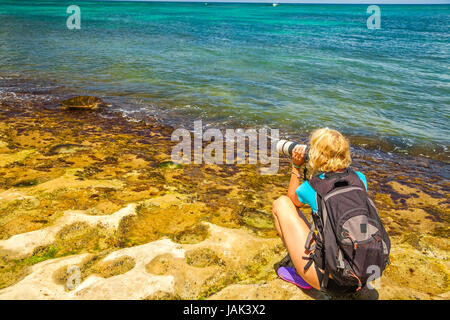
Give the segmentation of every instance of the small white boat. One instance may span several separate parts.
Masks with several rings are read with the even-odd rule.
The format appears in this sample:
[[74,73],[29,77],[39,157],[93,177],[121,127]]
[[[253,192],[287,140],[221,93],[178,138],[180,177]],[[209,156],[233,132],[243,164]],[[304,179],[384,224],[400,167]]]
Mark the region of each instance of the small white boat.
[[276,3],[271,4],[274,6],[272,7],[275,7],[279,5]]

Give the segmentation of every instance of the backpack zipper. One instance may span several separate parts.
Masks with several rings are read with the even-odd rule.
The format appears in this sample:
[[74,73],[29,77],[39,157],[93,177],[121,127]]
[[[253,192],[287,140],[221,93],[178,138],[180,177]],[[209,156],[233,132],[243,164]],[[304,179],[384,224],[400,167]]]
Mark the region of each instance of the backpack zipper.
[[354,251],[358,250],[357,249],[358,244],[357,240],[354,239],[349,233],[350,232],[342,232],[341,234],[344,238],[344,239],[348,238],[352,242]]

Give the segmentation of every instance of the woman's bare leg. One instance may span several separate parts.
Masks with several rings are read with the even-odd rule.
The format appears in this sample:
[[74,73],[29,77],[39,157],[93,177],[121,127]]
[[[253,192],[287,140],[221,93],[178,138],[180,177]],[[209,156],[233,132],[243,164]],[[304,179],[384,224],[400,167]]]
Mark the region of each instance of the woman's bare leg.
[[320,286],[314,264],[313,262],[309,268],[305,273],[304,267],[309,260],[302,259],[303,256],[309,256],[305,248],[305,244],[310,229],[306,223],[298,214],[297,209],[288,196],[282,196],[273,202],[273,214],[276,228],[283,242],[287,249],[298,274],[307,282],[316,289],[320,290]]
[[[284,244],[284,240],[282,232],[280,225],[278,221],[278,218],[276,214],[275,215],[275,210],[273,210],[273,214],[274,222],[276,229],[280,237]],[[275,207],[275,201],[274,203],[274,209]]]

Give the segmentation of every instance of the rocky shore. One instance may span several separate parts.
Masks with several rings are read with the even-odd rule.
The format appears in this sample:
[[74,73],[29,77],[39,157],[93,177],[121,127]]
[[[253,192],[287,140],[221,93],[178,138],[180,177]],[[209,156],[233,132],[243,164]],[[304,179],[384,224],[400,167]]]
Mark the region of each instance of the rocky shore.
[[[170,162],[172,128],[150,121],[131,122],[106,108],[93,111],[64,109],[53,101],[12,97],[2,99],[0,105],[0,299],[325,299],[334,298],[314,290],[304,291],[277,278],[273,266],[287,254],[275,232],[271,215],[272,200],[287,192],[289,166],[286,161],[277,175],[263,176],[254,165],[175,165]],[[450,231],[449,180],[441,175],[449,166],[424,159],[407,159],[399,156],[386,160],[359,153],[354,156],[354,166],[366,174],[369,189],[392,241],[391,262],[380,281],[379,299],[449,299],[449,259]],[[80,273],[80,281],[71,286],[68,281],[69,269],[75,266]]]

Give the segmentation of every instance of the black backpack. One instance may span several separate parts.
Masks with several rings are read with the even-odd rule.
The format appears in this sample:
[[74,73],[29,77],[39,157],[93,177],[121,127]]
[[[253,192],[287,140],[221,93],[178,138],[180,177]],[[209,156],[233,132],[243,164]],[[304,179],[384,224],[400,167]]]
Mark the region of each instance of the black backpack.
[[[309,182],[311,186],[317,193],[317,212],[312,214],[312,226],[305,245],[306,249],[312,251],[309,257],[303,257],[310,260],[305,267],[305,271],[309,268],[313,261],[324,273],[321,285],[321,290],[326,290],[330,274],[338,286],[348,287],[355,286],[357,291],[366,284],[367,280],[374,272],[379,267],[379,277],[389,261],[390,241],[378,215],[377,210],[373,202],[369,197],[364,184],[353,170],[347,168],[341,172],[325,173],[324,179],[320,179],[320,174],[314,176]],[[310,247],[311,238],[315,240],[314,247]],[[373,275],[371,280],[376,279]]]

